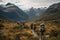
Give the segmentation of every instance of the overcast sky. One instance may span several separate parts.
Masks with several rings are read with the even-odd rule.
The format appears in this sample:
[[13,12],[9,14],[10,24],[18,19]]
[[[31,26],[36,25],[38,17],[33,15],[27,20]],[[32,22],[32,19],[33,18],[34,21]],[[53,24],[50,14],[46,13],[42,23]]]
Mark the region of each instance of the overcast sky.
[[[56,3],[60,2],[60,0],[0,0],[0,3],[2,3],[6,4],[4,3],[10,2],[15,4],[21,8],[23,9],[27,9],[33,7],[37,8],[42,7],[48,7],[53,4]],[[2,1],[3,1],[4,2],[2,2]]]

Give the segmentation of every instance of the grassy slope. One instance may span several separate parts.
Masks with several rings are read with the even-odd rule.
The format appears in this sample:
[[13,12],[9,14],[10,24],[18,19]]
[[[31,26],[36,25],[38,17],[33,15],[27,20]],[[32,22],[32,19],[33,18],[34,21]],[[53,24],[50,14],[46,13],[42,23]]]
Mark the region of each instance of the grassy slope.
[[[5,40],[6,39],[6,40],[15,40],[15,39],[18,40],[18,39],[21,39],[21,40],[39,40],[39,39],[34,37],[34,35],[31,29],[29,29],[29,27],[25,27],[24,29],[21,25],[15,22],[7,21],[6,20],[0,20],[0,25],[3,25],[4,27],[2,27],[2,29],[0,29],[1,31],[0,32],[2,32],[2,35],[0,36],[0,40]],[[17,35],[20,35],[20,36]],[[20,36],[22,36],[20,37]],[[0,26],[1,27],[1,26]]]

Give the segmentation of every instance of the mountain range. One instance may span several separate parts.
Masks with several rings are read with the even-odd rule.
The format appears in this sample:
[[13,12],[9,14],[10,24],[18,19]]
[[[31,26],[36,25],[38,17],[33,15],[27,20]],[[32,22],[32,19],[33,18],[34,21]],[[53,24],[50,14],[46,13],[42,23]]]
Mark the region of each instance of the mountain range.
[[40,19],[41,15],[45,12],[47,8],[46,7],[42,8],[35,8],[33,7],[27,10],[24,10],[28,15],[29,16],[29,20],[36,20]]
[[33,7],[28,10],[25,10],[25,12],[23,11],[15,5],[11,3],[7,3],[6,5],[0,5],[0,18],[7,19],[13,21],[15,21],[20,22],[18,21],[23,22],[25,22],[29,20],[30,22],[30,20],[41,19],[42,18],[44,20],[60,20],[60,3],[56,3],[51,5],[47,8],[46,7],[42,8],[33,8]]
[[11,3],[6,3],[8,4],[2,5],[4,4],[0,5],[0,18],[5,19],[12,21],[21,22],[26,22],[28,19],[28,15],[23,11],[15,5]]
[[60,20],[60,3],[56,3],[54,4],[53,4],[47,8],[47,9],[42,16],[43,19],[46,20]]

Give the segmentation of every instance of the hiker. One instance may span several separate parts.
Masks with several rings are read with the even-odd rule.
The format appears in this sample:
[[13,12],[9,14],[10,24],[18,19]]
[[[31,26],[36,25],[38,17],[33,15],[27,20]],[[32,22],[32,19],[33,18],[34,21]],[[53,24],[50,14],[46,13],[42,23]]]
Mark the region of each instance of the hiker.
[[42,24],[41,23],[40,28],[41,40],[44,40],[44,38],[45,26],[46,25]]
[[36,28],[36,24],[31,23],[33,24],[31,24],[31,30],[32,28],[35,32]]
[[44,35],[45,30],[45,26],[46,25],[42,24],[41,23],[40,28],[41,35]]
[[33,22],[31,25],[31,29],[33,29]]

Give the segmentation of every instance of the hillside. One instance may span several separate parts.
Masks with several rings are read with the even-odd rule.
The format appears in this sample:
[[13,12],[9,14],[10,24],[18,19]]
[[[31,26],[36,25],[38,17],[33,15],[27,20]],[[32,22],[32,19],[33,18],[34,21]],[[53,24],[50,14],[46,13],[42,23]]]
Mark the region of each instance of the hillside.
[[60,20],[60,3],[56,3],[50,6],[49,7],[45,12],[43,15],[43,19],[46,20]]
[[15,5],[11,3],[7,3],[6,5],[2,5],[4,4],[0,5],[0,16],[4,16],[2,17],[8,20],[13,21],[19,22],[17,21],[24,22],[28,20],[28,15]]
[[[41,21],[39,22],[44,23],[46,28],[47,33],[49,34],[51,38],[48,39],[51,40],[60,40],[60,3],[56,3],[51,5],[47,8],[47,10],[43,13],[42,18],[37,22]],[[55,34],[56,31],[57,34]],[[57,35],[56,37],[54,36]],[[43,21],[44,22],[42,22],[42,21]],[[55,31],[55,32],[54,33],[54,31]],[[49,32],[51,33],[48,33]]]
[[24,26],[20,24],[22,23],[19,23],[7,20],[0,19],[0,40],[39,40],[39,38],[34,36],[34,34],[30,28],[31,27],[26,26],[22,27]]

